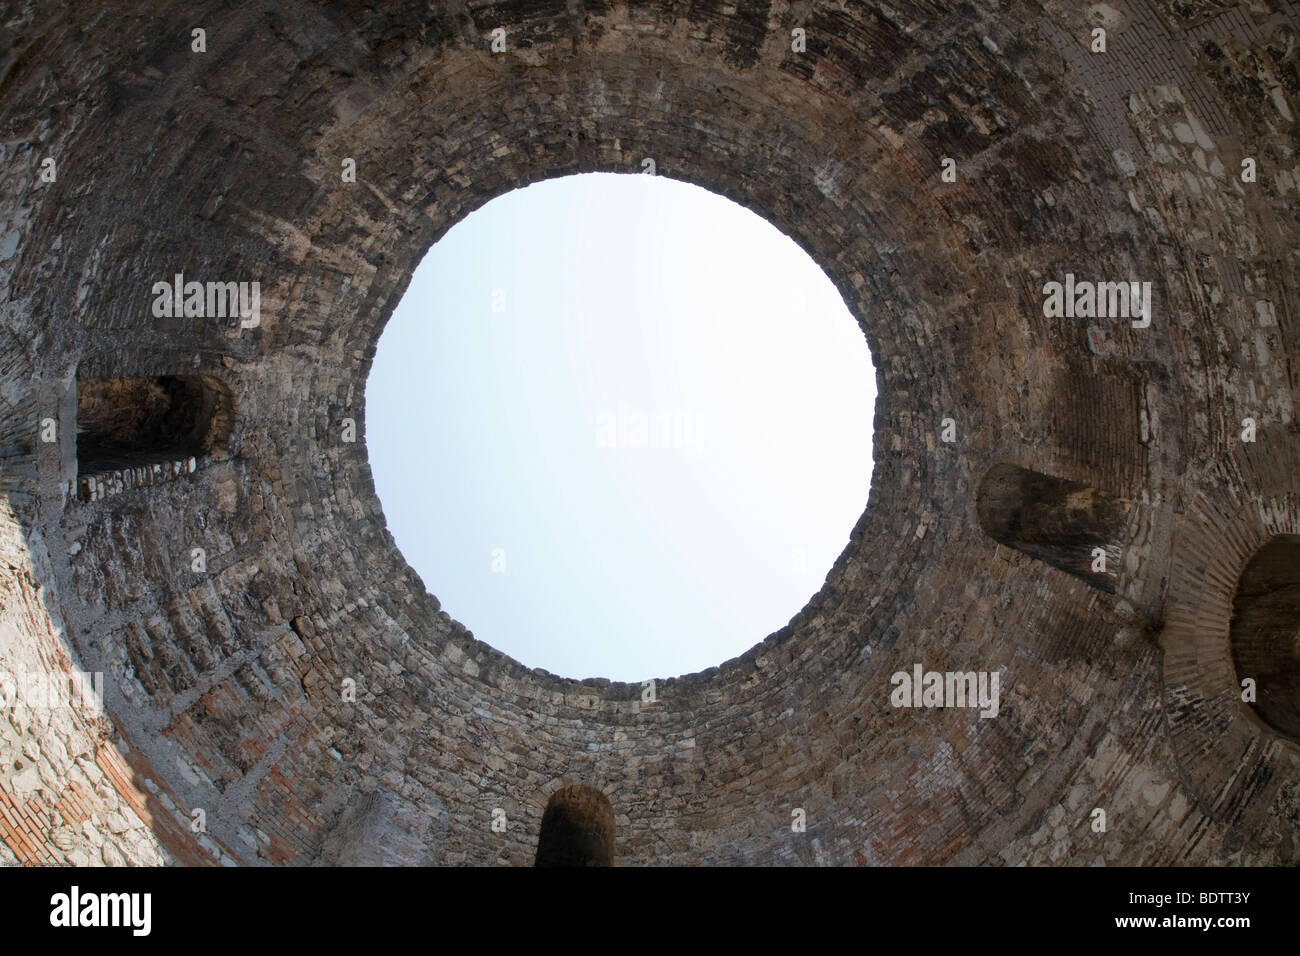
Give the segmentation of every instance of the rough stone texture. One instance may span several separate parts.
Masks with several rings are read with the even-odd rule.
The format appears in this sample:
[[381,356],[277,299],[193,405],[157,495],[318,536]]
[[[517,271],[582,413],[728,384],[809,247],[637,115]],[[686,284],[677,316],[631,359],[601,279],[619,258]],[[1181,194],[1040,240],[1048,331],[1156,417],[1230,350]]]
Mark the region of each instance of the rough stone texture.
[[[600,789],[615,811],[617,863],[1293,864],[1300,853],[1300,750],[1240,702],[1228,639],[1237,578],[1271,536],[1300,533],[1297,289],[1300,262],[1296,4],[861,3],[544,1],[192,3],[10,3],[0,32],[0,629],[0,666],[16,673],[103,672],[106,718],[7,700],[0,721],[0,858],[10,862],[532,863],[546,800],[566,782]],[[878,367],[871,502],[822,589],[788,626],[722,667],[657,684],[657,702],[643,706],[640,687],[525,670],[452,622],[397,553],[374,492],[364,446],[364,382],[377,337],[423,252],[460,218],[497,194],[541,178],[592,170],[637,172],[646,156],[667,174],[743,202],[796,239],[827,271],[860,321]],[[110,479],[112,495],[75,495],[77,380],[212,375],[231,389],[236,414],[226,446],[155,483]],[[974,502],[983,475],[1010,464],[1130,502],[1110,592],[985,535]],[[1153,324],[1043,317],[1040,288],[1064,276],[1155,282]],[[919,662],[929,669],[999,671],[1001,713],[890,707],[890,674]],[[260,281],[262,323],[152,315],[151,285],[179,272],[199,281]],[[1097,22],[1110,29],[1110,53],[1090,55],[1083,45]],[[207,53],[190,52],[191,28],[207,29]],[[1258,161],[1258,182],[1240,181],[1242,158]],[[957,183],[940,181],[942,158],[957,160]],[[489,51],[493,28],[506,29],[507,52]],[[340,181],[343,158],[356,158],[357,182]],[[807,52],[791,51],[796,26],[807,29]],[[1258,421],[1255,443],[1240,440],[1245,417]],[[40,180],[44,158],[57,160],[57,181]]]

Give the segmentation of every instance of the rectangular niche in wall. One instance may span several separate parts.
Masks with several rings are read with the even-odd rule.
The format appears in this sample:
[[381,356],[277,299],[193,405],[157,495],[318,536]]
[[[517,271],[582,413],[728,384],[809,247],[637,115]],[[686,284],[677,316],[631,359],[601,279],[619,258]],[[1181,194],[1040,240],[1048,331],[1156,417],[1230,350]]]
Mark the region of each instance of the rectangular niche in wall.
[[77,385],[77,462],[79,495],[89,501],[113,492],[172,479],[196,470],[202,459],[225,444],[233,424],[233,396],[228,386],[210,374],[177,376],[131,377],[78,380]]
[[[1103,493],[1087,485],[1003,463],[992,466],[982,479],[977,494],[977,515],[983,531],[995,540],[1084,580],[1092,587],[1115,594],[1118,551],[1132,502]],[[1107,559],[1104,571],[1097,570],[1099,549]]]

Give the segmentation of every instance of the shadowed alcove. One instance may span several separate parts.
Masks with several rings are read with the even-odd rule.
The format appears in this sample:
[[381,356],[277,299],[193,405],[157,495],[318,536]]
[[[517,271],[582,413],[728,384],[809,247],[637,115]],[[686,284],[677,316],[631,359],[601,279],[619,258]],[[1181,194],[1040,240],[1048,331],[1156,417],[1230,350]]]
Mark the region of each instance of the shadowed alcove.
[[990,467],[981,481],[976,501],[979,520],[984,532],[1001,543],[1073,575],[1108,593],[1115,592],[1114,569],[1107,560],[1123,530],[1131,502],[1109,496],[1080,482],[1070,481],[1004,463]]
[[551,795],[545,809],[541,824],[535,867],[611,866],[615,852],[613,810],[607,797],[597,789],[569,783]]
[[233,401],[230,389],[212,375],[133,377],[82,380],[77,382],[77,455],[79,475],[84,476],[177,460],[210,452],[228,438],[233,422]]
[[1300,742],[1300,535],[1280,535],[1267,542],[1253,555],[1241,576],[1234,600],[1230,636],[1233,657],[1238,679],[1254,679],[1257,693],[1253,711],[1264,723],[1296,742]]

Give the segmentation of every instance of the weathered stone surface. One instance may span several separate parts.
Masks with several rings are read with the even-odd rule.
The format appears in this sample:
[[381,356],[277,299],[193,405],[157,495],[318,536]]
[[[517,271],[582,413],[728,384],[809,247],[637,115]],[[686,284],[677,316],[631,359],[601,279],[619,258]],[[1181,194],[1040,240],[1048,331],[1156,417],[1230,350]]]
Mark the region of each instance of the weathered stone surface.
[[[185,3],[11,3],[0,32],[0,544],[0,668],[23,674],[103,673],[106,715],[8,698],[0,715],[0,861],[531,864],[547,798],[566,781],[599,789],[614,810],[617,863],[1294,863],[1300,850],[1300,750],[1240,702],[1228,639],[1238,576],[1270,537],[1300,533],[1297,396],[1297,5],[1115,2],[1108,54],[1087,52],[1091,16],[1079,4],[966,3],[939,15],[932,4],[502,2],[299,5],[290,12],[193,0]],[[365,458],[363,386],[378,335],[425,249],[461,217],[497,194],[540,178],[590,170],[638,172],[648,156],[661,174],[692,181],[750,206],[800,242],[827,271],[860,321],[879,367],[872,500],[822,589],[789,625],[737,659],[697,675],[659,681],[653,705],[634,686],[531,672],[468,636],[406,566],[386,531]],[[143,479],[99,475],[93,493],[77,491],[77,381],[214,377],[234,396],[229,436],[188,468]],[[977,518],[976,489],[999,463],[1060,479],[1126,504],[1106,589],[988,537]],[[917,664],[1000,673],[1001,712],[891,707],[890,674]],[[1043,316],[1041,288],[1065,276],[1154,283],[1152,323]],[[151,287],[173,278],[260,283],[260,322],[153,313]],[[791,50],[792,28],[807,29],[806,51]],[[193,28],[206,30],[206,53],[191,52]],[[940,179],[943,158],[956,159],[956,182]]]

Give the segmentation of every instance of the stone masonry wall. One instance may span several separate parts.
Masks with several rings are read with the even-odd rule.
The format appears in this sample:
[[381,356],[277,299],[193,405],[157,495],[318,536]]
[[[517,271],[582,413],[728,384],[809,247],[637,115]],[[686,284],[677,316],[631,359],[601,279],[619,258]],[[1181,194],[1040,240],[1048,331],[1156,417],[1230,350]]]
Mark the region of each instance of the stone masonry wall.
[[[547,798],[567,782],[597,788],[611,801],[618,864],[1293,864],[1300,854],[1300,746],[1255,721],[1240,700],[1227,639],[1237,576],[1270,536],[1300,533],[1297,288],[1300,256],[1296,5],[1284,3],[877,3],[552,1],[11,3],[0,41],[0,666],[16,673],[102,673],[104,715],[69,706],[39,716],[14,697],[0,706],[0,858],[7,862],[531,864]],[[694,182],[752,208],[801,243],[835,282],[872,348],[879,384],[871,501],[822,588],[786,627],[717,668],[644,687],[530,671],[473,638],[405,564],[386,529],[366,460],[364,384],[376,341],[421,256],[453,223],[494,196],[541,178],[597,170],[637,173],[648,156],[660,174]],[[216,376],[234,395],[230,437],[189,472],[99,497],[75,494],[78,377]],[[1127,504],[1128,523],[1111,546],[1115,594],[988,538],[976,517],[975,490],[999,463],[1079,483]],[[1045,317],[1042,287],[1064,277],[1153,282],[1152,323]],[[890,675],[913,666],[1000,674],[1001,711],[892,708]],[[260,321],[153,313],[151,286],[178,273],[197,281],[259,281]],[[1108,30],[1108,53],[1088,49],[1096,26]]]

